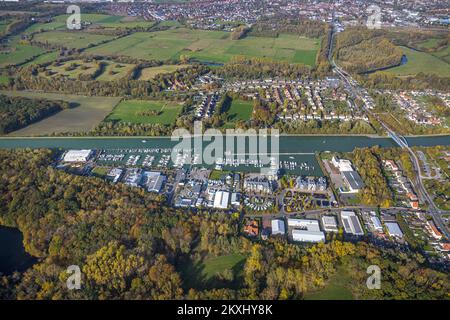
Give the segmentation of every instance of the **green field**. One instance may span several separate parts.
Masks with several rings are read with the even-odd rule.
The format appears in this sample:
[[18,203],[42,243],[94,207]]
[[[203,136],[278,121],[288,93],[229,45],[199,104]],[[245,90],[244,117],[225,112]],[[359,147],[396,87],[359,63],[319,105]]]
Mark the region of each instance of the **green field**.
[[[179,268],[182,276],[185,288],[201,288],[217,286],[223,286],[223,284],[218,283],[215,278],[217,274],[227,269],[232,271],[235,279],[241,276],[241,273],[246,257],[240,254],[232,254],[216,257],[209,257],[201,261],[194,263],[191,261],[184,263]],[[230,283],[225,286],[234,286],[236,282]]]
[[117,121],[129,123],[136,123],[159,124],[168,125],[172,124],[176,121],[177,117],[181,111],[182,107],[180,104],[168,101],[155,101],[133,100],[125,100],[118,104],[111,114],[106,119],[106,121]]
[[[81,23],[89,23],[88,27],[91,28],[97,27],[108,28],[122,28],[145,27],[151,27],[154,23],[152,22],[141,20],[135,17],[128,17],[116,16],[100,14],[85,14],[81,13]],[[67,18],[71,15],[61,15],[54,17],[52,21],[47,23],[36,23],[32,25],[25,30],[25,33],[29,34],[35,32],[47,31],[52,30],[63,30],[67,28]]]
[[0,75],[0,85],[7,85],[9,82],[9,77],[7,75],[1,74]]
[[446,77],[450,77],[450,65],[447,63],[429,53],[422,52],[413,50],[405,47],[401,47],[408,60],[405,64],[385,71],[399,76],[415,75],[421,72],[435,74],[439,76]]
[[101,122],[111,111],[121,98],[113,97],[91,97],[53,93],[9,91],[0,91],[1,94],[5,94],[11,96],[20,96],[28,98],[36,98],[52,100],[61,100],[71,102],[77,106],[73,108],[63,110],[52,116],[30,125],[22,129],[13,132],[9,135],[18,136],[27,136],[48,135],[53,133],[70,132],[83,132],[91,130]]
[[59,54],[59,52],[57,51],[52,51],[54,52],[45,53],[40,55],[31,61],[23,65],[24,66],[34,65],[37,64],[41,64],[49,62],[54,61],[58,58]]
[[251,119],[253,111],[253,101],[246,101],[239,99],[234,99],[231,104],[228,110],[224,111],[228,114],[227,121],[223,127],[226,128],[234,128],[234,124],[238,121],[247,121]]
[[188,67],[190,66],[187,64],[182,64],[180,65],[165,65],[154,67],[150,67],[142,69],[139,78],[139,80],[150,80],[154,78],[159,74],[171,73],[177,70]]
[[142,59],[153,59],[157,60],[178,59],[182,54],[198,60],[223,63],[230,61],[232,57],[239,55],[251,57],[264,57],[284,61],[314,65],[317,51],[320,45],[320,40],[284,34],[277,38],[255,37],[250,36],[240,40],[229,40],[230,33],[219,31],[191,30],[184,28],[177,28],[163,31],[151,32],[140,32],[88,49],[88,53],[103,55],[125,55]]
[[111,81],[118,80],[124,77],[127,73],[131,71],[135,65],[132,64],[118,63],[110,61],[102,61],[107,65],[102,73],[102,74],[97,77],[96,80],[103,81]]
[[50,31],[48,32],[40,33],[35,35],[33,39],[40,42],[52,44],[69,48],[77,48],[75,49],[86,48],[95,45],[99,43],[113,39],[113,37],[111,36],[94,34],[80,31]]
[[10,43],[6,49],[0,52],[0,68],[9,65],[14,65],[23,63],[32,58],[39,55],[45,53],[45,50],[35,46],[21,42],[18,38],[12,38]]
[[348,275],[343,269],[337,271],[335,275],[331,278],[323,289],[318,291],[307,293],[305,296],[305,300],[353,300],[354,298],[352,293],[350,289],[348,288],[350,279]]

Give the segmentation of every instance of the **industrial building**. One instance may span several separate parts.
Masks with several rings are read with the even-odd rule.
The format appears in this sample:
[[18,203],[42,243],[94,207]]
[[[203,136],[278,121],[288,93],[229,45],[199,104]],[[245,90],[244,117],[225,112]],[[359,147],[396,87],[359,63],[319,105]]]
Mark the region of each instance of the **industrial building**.
[[215,193],[214,200],[214,208],[221,209],[226,209],[228,208],[229,196],[229,192],[225,191],[218,191]]
[[322,221],[323,227],[326,232],[337,232],[338,230],[337,222],[335,217],[333,216],[322,216]]
[[364,232],[357,216],[354,211],[341,211],[341,219],[344,226],[344,229],[346,233],[354,235],[360,236],[364,235]]
[[360,191],[364,186],[362,179],[356,170],[355,171],[350,161],[345,159],[340,159],[336,157],[332,157],[332,163],[340,172],[343,179],[348,190],[344,190],[341,188],[341,193],[356,193]]
[[318,242],[325,241],[325,234],[320,229],[319,223],[317,220],[303,219],[288,219],[288,226],[294,228],[292,231],[292,237],[293,241],[306,242]]
[[284,235],[285,233],[285,224],[283,220],[279,219],[274,219],[271,221],[271,225],[272,235],[278,235],[276,234]]
[[166,180],[166,177],[159,172],[149,171],[145,171],[142,176],[142,183],[147,189],[150,192],[160,193],[162,189],[163,185]]
[[374,231],[381,232],[383,232],[383,228],[380,219],[376,216],[371,216],[370,218],[372,227]]
[[403,236],[403,234],[398,224],[394,222],[387,222],[385,224],[388,230],[388,233],[392,236],[400,238],[404,237]]
[[86,162],[90,159],[93,154],[93,150],[88,149],[84,149],[82,150],[70,150],[65,153],[63,160],[65,162],[72,162],[72,163],[76,162],[83,163],[81,162]]

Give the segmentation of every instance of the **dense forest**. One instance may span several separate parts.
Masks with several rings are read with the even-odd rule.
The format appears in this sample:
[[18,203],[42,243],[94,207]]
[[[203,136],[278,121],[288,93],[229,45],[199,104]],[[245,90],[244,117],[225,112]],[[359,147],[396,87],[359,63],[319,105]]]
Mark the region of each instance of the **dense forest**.
[[379,147],[374,147],[372,148],[356,148],[350,156],[352,161],[356,168],[356,169],[361,176],[365,184],[365,186],[359,194],[362,203],[368,205],[378,205],[382,207],[390,207],[392,204],[392,193],[388,185],[386,177],[384,175],[382,168],[381,159],[379,159]]
[[268,18],[261,19],[256,23],[252,26],[250,34],[253,36],[276,37],[281,33],[289,33],[296,34],[300,36],[310,37],[315,38],[325,35],[328,29],[328,25],[325,22],[304,19],[304,20],[293,19],[289,19],[278,17],[272,17]]
[[21,97],[9,97],[5,95],[0,95],[0,134],[5,134],[24,127],[28,125],[43,119],[44,118],[52,115],[70,106],[69,102],[57,101],[51,101],[43,99],[29,99]]
[[229,78],[234,77],[232,78],[252,79],[274,77],[282,77],[290,79],[308,78],[311,74],[311,69],[307,66],[299,64],[291,64],[287,62],[279,62],[264,58],[249,58],[241,56],[236,56],[228,63],[227,63],[221,68],[213,70],[216,74],[222,77]]
[[357,73],[362,73],[384,68],[399,65],[401,61],[403,54],[402,50],[390,42],[390,40],[378,34],[378,32],[359,28],[353,28],[338,34],[336,41],[336,45],[335,56],[340,65],[347,71]]
[[[174,83],[181,83],[187,86],[194,84],[195,80],[198,76],[208,72],[208,67],[201,65],[193,65],[192,67],[179,70],[173,73],[165,74],[160,74],[150,81],[134,80],[139,71],[135,68],[125,77],[121,79],[113,81],[101,81],[95,80],[91,81],[84,81],[85,79],[72,79],[62,76],[47,77],[40,75],[40,71],[43,71],[44,66],[32,66],[20,69],[19,73],[10,81],[8,89],[17,90],[40,90],[48,92],[60,92],[93,96],[118,96],[147,97],[159,92],[170,87]],[[93,78],[89,76],[89,80]]]
[[[309,246],[289,244],[283,240],[272,239],[261,243],[253,242],[240,235],[239,216],[219,214],[211,212],[179,212],[164,205],[141,190],[120,184],[114,185],[97,178],[75,176],[50,167],[54,155],[51,150],[0,150],[0,224],[18,227],[24,235],[24,244],[27,251],[38,258],[38,262],[22,274],[16,273],[0,278],[0,298],[5,299],[229,299],[237,298],[259,299],[301,299],[309,292],[322,288],[339,269],[347,272],[353,295],[357,298],[417,299],[448,298],[449,283],[447,275],[429,268],[420,254],[411,252],[377,248],[365,242],[353,243],[341,241],[339,235],[325,243]],[[183,270],[186,261],[199,261],[205,257],[226,255],[236,253],[245,256],[245,262],[239,270],[230,270],[216,275],[216,286],[189,286],[188,278]],[[366,286],[366,268],[374,263],[382,269],[382,285],[380,290],[368,290]],[[82,271],[81,290],[66,290],[67,266],[79,265]],[[231,286],[229,281],[233,280],[237,285]]]

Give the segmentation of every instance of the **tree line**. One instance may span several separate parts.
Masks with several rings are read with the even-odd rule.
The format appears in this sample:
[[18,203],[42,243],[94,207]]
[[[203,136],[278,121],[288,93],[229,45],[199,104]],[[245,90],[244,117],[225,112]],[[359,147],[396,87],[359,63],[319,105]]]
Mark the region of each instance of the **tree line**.
[[0,134],[6,134],[24,127],[30,124],[37,122],[62,110],[70,107],[69,102],[59,101],[51,101],[43,99],[29,99],[21,97],[11,97],[4,95],[0,95]]
[[[424,258],[419,253],[389,249],[379,249],[365,242],[353,243],[343,242],[341,233],[328,238],[328,243],[306,246],[291,244],[281,239],[274,238],[264,242],[253,242],[241,235],[239,214],[230,215],[204,211],[175,210],[139,188],[132,188],[122,184],[112,184],[96,177],[76,176],[50,166],[58,153],[49,149],[0,150],[0,224],[19,228],[24,236],[24,245],[27,252],[39,258],[35,265],[24,272],[0,277],[0,298],[5,299],[261,299],[303,299],[308,293],[324,288],[340,267],[349,274],[348,284],[355,298],[383,299],[446,299],[449,288],[448,275],[426,267]],[[190,287],[185,269],[185,261],[200,262],[207,257],[216,257],[231,254],[245,255],[245,262],[239,270],[229,270],[215,275],[221,284],[213,287]],[[366,267],[373,264],[379,265],[383,273],[383,284],[380,290],[368,290],[366,286]],[[80,290],[67,290],[67,267],[74,264],[80,266],[82,277]],[[230,280],[234,278],[237,286],[230,286]]]

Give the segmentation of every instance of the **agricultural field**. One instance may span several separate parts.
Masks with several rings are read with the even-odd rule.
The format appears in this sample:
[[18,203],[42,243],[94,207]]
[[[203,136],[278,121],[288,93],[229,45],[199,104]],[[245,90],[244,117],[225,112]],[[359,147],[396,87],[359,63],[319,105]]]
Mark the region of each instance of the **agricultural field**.
[[450,65],[447,63],[429,53],[417,51],[405,47],[401,47],[403,51],[407,58],[407,62],[403,65],[386,70],[388,72],[400,76],[414,75],[421,72],[435,74],[442,77],[450,77]]
[[182,105],[178,103],[169,101],[155,101],[133,100],[125,100],[120,102],[112,112],[105,120],[108,121],[118,121],[128,123],[134,123],[157,124],[169,125],[174,123],[182,109]]
[[58,58],[59,54],[59,52],[58,51],[54,51],[52,52],[44,53],[38,56],[34,59],[28,62],[23,65],[25,67],[30,65],[34,65],[46,63],[53,61],[54,61]]
[[[85,27],[93,28],[97,27],[106,28],[114,28],[112,29],[121,28],[148,27],[154,26],[152,22],[141,20],[135,17],[128,17],[116,16],[101,14],[81,14],[81,23],[86,25]],[[60,15],[55,17],[51,22],[43,23],[36,23],[32,25],[25,30],[25,33],[29,34],[35,32],[47,31],[54,30],[62,30],[66,29],[67,24],[67,20],[70,15]]]
[[150,67],[142,69],[140,73],[139,80],[149,80],[153,79],[158,75],[160,74],[171,73],[177,70],[191,66],[187,64],[182,64],[180,65],[165,65],[154,67]]
[[15,136],[34,136],[49,135],[53,133],[74,132],[85,132],[91,130],[101,122],[111,111],[121,98],[113,97],[90,97],[55,93],[8,91],[0,91],[1,94],[12,96],[20,96],[28,98],[38,98],[42,99],[67,101],[76,105],[72,108],[63,110],[52,116],[30,125],[22,129],[13,132],[8,135]]
[[94,34],[85,32],[77,31],[48,31],[50,32],[45,32],[34,35],[33,39],[40,42],[47,43],[55,45],[78,49],[90,47],[103,42],[108,41],[115,37],[104,35]]
[[15,65],[23,63],[33,58],[34,57],[45,53],[45,50],[35,46],[26,43],[21,41],[17,38],[12,38],[10,44],[4,49],[0,50],[0,67],[4,67],[10,65]]
[[317,51],[320,45],[320,40],[283,34],[276,38],[254,37],[250,36],[239,40],[230,40],[230,34],[222,31],[191,30],[184,28],[177,28],[163,31],[151,32],[140,32],[88,49],[88,53],[103,55],[115,55],[120,54],[142,59],[153,59],[157,60],[178,59],[182,54],[197,60],[222,63],[230,61],[232,57],[239,55],[254,57],[268,58],[296,63],[305,63],[309,65],[314,65]]

